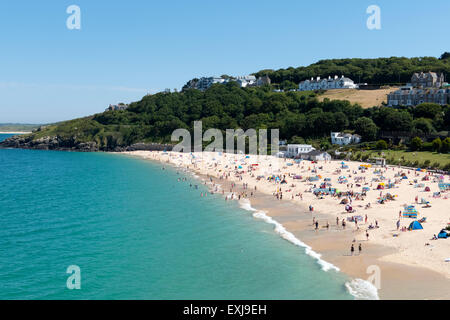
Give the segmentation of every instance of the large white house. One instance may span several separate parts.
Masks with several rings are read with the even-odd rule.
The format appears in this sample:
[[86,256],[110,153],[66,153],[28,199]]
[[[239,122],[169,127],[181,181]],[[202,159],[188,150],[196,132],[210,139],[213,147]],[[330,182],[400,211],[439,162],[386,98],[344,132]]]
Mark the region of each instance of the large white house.
[[328,79],[324,78],[317,77],[317,79],[311,78],[311,80],[307,80],[300,82],[299,87],[299,91],[323,90],[342,89],[354,89],[359,87],[354,82],[354,81],[349,78],[345,78],[343,74],[340,78],[335,74],[334,78],[328,77]]
[[317,149],[312,147],[312,145],[300,144],[288,144],[287,147],[287,151],[286,156],[289,157],[296,157],[301,154],[305,154]]
[[255,85],[257,81],[256,77],[252,75],[247,75],[249,76],[239,76],[236,78],[236,82],[238,83],[240,87],[254,86]]
[[241,88],[249,87],[262,86],[271,83],[269,76],[264,76],[257,79],[254,75],[247,75],[246,76],[230,77],[203,77],[199,79],[195,79],[190,81],[186,84],[184,88],[192,88],[204,91],[211,87],[214,84],[225,84],[232,81],[237,82]]
[[362,137],[356,134],[352,134],[337,132],[331,132],[331,140],[332,144],[341,145],[355,144],[360,143]]

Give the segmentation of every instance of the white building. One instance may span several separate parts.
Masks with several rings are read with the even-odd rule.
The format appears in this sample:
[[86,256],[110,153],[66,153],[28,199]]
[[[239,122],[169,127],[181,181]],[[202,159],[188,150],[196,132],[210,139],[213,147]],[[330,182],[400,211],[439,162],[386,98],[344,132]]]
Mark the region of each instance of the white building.
[[299,155],[304,153],[305,154],[317,149],[314,149],[311,145],[299,144],[288,144],[287,147],[287,151],[286,156],[289,157],[296,157]]
[[356,134],[352,134],[337,132],[331,132],[331,140],[332,144],[339,145],[357,144],[361,142],[361,136],[360,136]]
[[255,85],[257,81],[256,77],[252,75],[247,75],[249,76],[239,76],[236,78],[236,82],[238,83],[240,87],[254,86]]
[[324,151],[314,150],[307,153],[303,153],[299,155],[300,158],[305,160],[316,161],[330,161],[331,159],[331,155]]
[[336,74],[333,79],[329,76],[330,77],[322,79],[319,76],[315,79],[311,77],[311,80],[307,80],[300,82],[299,87],[299,91],[325,90],[340,89],[354,89],[359,87],[351,79],[347,78],[343,75],[339,78]]
[[205,90],[212,86],[213,84],[220,83],[225,83],[226,81],[227,80],[220,77],[201,77],[195,84],[195,88],[201,90]]

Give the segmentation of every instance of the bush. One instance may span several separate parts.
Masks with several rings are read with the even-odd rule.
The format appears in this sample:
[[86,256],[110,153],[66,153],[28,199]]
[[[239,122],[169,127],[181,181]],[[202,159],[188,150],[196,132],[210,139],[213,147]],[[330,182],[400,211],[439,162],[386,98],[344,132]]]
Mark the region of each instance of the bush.
[[425,160],[423,164],[424,164],[424,167],[429,167],[429,166],[431,162],[428,158],[427,160]]
[[384,140],[379,140],[376,144],[376,149],[379,150],[384,150],[388,148],[388,145],[386,141]]
[[436,139],[432,141],[432,150],[438,152],[440,152],[442,147],[442,142],[440,138],[436,138]]
[[440,163],[439,162],[435,162],[432,164],[432,168],[438,169],[440,167]]
[[442,153],[449,153],[450,151],[450,138],[448,137],[442,141],[442,145],[441,150]]
[[432,143],[425,142],[421,145],[423,146],[419,149],[422,151],[427,151],[432,152],[433,150],[434,152]]
[[416,137],[412,139],[410,144],[410,148],[412,151],[416,151],[421,149],[422,145],[422,140],[418,137]]

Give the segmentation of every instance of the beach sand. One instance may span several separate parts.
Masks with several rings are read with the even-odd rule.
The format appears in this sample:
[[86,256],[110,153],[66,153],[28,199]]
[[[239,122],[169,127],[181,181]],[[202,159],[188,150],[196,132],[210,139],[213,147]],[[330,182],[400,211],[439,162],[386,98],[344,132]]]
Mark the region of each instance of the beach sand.
[[[266,214],[282,225],[285,229],[321,255],[321,259],[337,267],[356,281],[363,279],[379,286],[378,294],[381,299],[450,299],[450,262],[445,262],[450,256],[450,239],[429,240],[450,222],[450,193],[441,193],[441,198],[434,198],[433,193],[439,191],[438,184],[432,175],[427,181],[422,180],[429,173],[389,166],[385,168],[373,167],[360,171],[360,162],[346,162],[343,169],[341,161],[321,162],[314,164],[305,160],[298,164],[289,159],[281,159],[270,156],[249,156],[215,153],[186,154],[166,152],[134,151],[123,153],[146,159],[159,161],[190,170],[208,182],[213,191],[219,184],[224,195],[236,199],[241,195],[241,201],[250,201],[251,207]],[[310,191],[322,183],[326,177],[328,184],[342,192],[350,191],[361,193],[363,186],[370,189],[357,201],[354,193],[351,205],[357,212],[347,213],[341,199],[327,195],[318,198]],[[396,224],[404,205],[414,205],[419,213],[418,219],[427,218],[422,230],[397,231]],[[392,189],[376,190],[383,176],[383,183],[395,183]],[[362,216],[364,220],[359,222],[359,228],[346,218],[356,215]],[[286,184],[266,179],[271,175],[285,177]],[[414,219],[400,217],[400,227],[407,227]],[[378,203],[380,195],[384,198],[389,192],[395,200]],[[423,199],[431,203],[430,209],[414,201],[417,196],[419,202]],[[320,175],[320,180],[309,182],[306,178]],[[318,231],[313,225],[313,217],[319,223]],[[356,252],[351,256],[350,247],[353,242]],[[341,176],[347,177],[342,184],[338,182]],[[345,231],[342,226],[342,218],[347,222]],[[276,193],[284,195],[282,200],[276,198]],[[369,225],[375,226],[377,222],[379,228],[368,229]],[[362,253],[358,254],[359,243],[362,247]],[[408,179],[401,179],[400,174],[406,175]],[[429,187],[431,192],[424,192],[425,187]],[[449,177],[445,175],[445,182],[449,183]],[[294,174],[302,179],[293,179]],[[340,225],[335,224],[338,216]],[[309,211],[310,204],[315,210]],[[364,285],[356,282],[355,286]],[[366,232],[370,235],[367,241]]]

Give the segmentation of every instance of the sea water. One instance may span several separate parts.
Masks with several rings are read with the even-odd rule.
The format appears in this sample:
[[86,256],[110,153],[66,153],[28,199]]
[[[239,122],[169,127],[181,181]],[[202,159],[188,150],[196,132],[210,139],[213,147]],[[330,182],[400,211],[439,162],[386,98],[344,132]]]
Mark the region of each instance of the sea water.
[[[222,195],[199,196],[207,190],[200,180],[191,175],[162,164],[122,155],[103,153],[87,153],[10,149],[0,149],[0,299],[354,299],[347,288],[351,279],[332,268],[326,268],[304,248],[281,236],[272,222],[252,211],[243,209],[234,201],[224,201]],[[70,289],[71,273],[66,273],[69,266],[78,266],[80,289]]]

